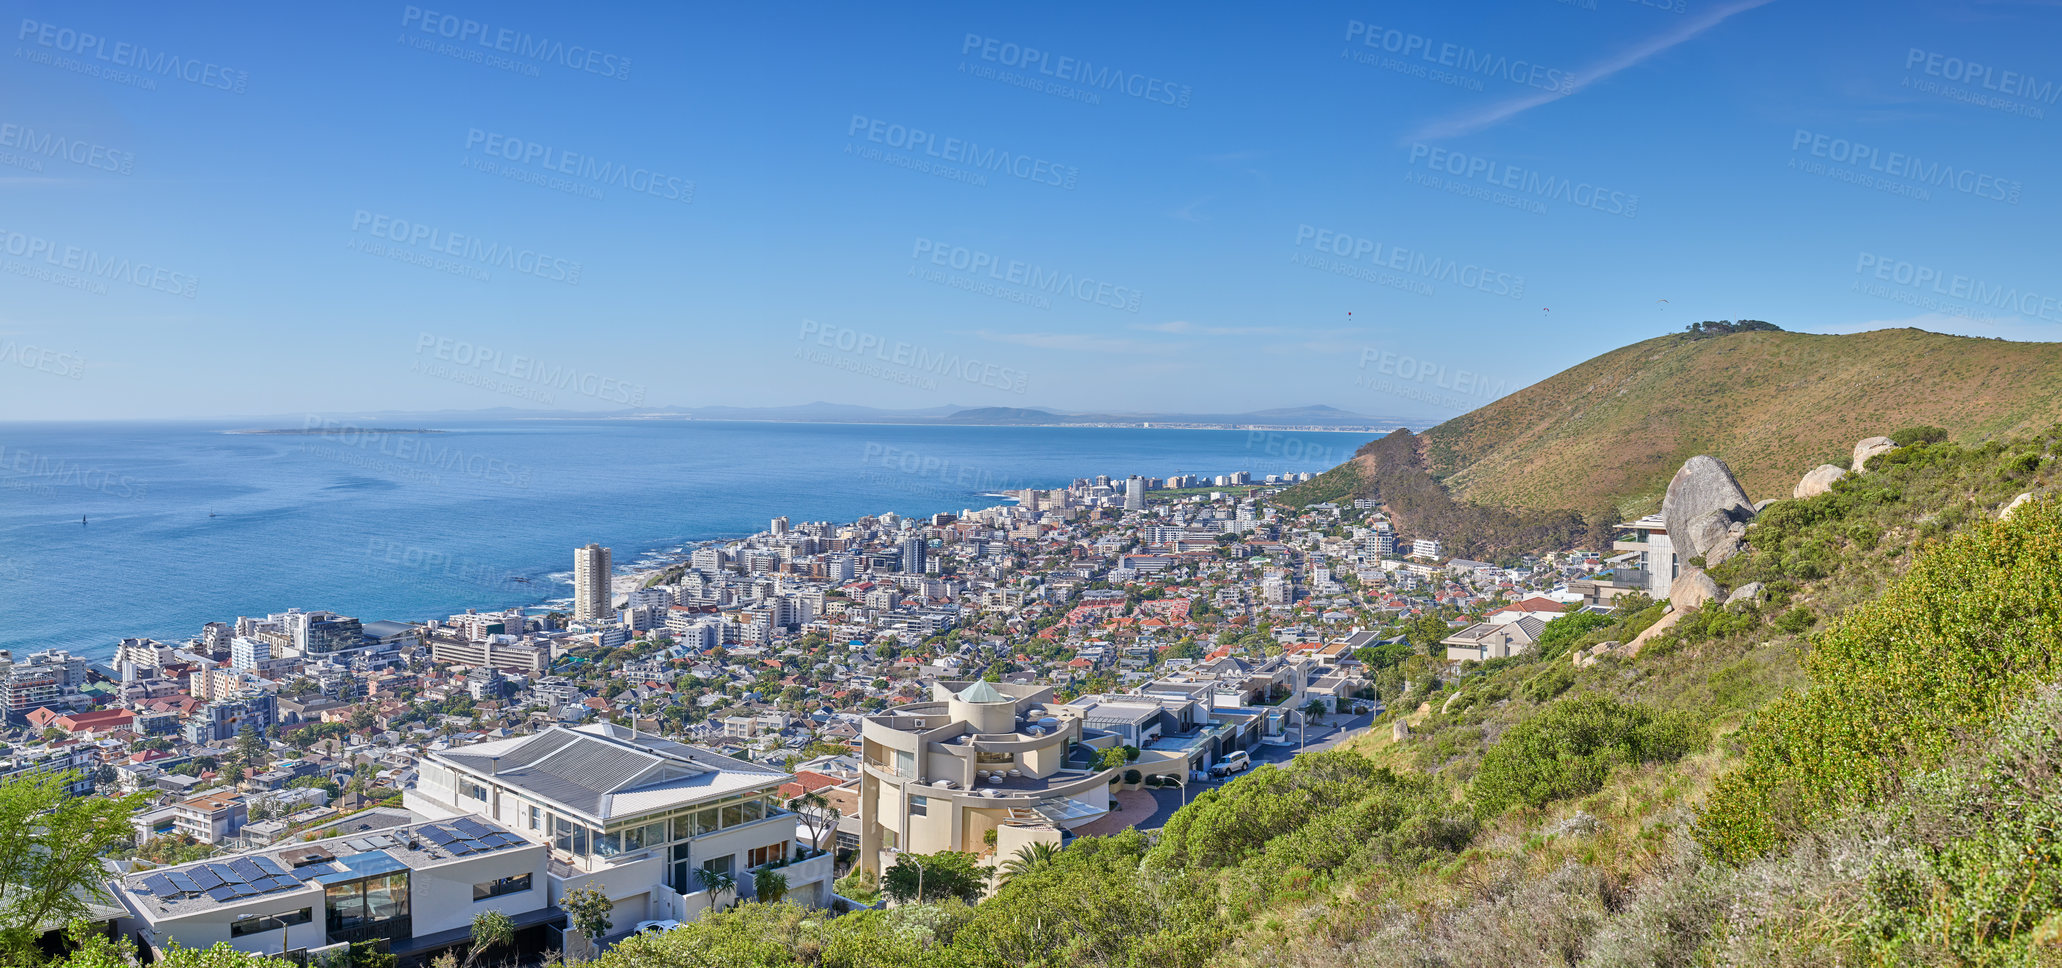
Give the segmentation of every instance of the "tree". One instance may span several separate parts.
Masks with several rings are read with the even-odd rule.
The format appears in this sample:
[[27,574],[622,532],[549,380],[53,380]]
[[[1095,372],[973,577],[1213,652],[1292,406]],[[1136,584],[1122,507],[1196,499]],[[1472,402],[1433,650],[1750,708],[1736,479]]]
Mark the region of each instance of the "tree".
[[712,906],[716,906],[722,893],[735,890],[735,878],[727,872],[704,867],[695,871],[695,877],[704,889],[710,893]]
[[761,868],[754,873],[754,887],[756,899],[768,903],[778,903],[786,896],[789,886],[785,875],[771,868]]
[[610,918],[614,904],[603,891],[591,886],[587,886],[568,891],[562,896],[558,906],[569,914],[574,930],[596,942],[613,928]]
[[[131,968],[138,963],[134,944],[126,939],[112,939],[89,923],[82,920],[73,922],[69,932],[71,953],[61,960],[49,963],[48,968]],[[238,950],[223,941],[209,948],[184,948],[174,940],[154,963],[155,968],[295,968],[292,962]]]
[[111,901],[99,863],[100,855],[129,840],[133,832],[129,817],[144,802],[140,795],[73,797],[68,788],[81,778],[74,772],[22,776],[0,783],[0,956],[8,952],[19,955],[33,946],[40,931],[87,915],[87,900]]
[[841,817],[841,811],[831,805],[826,797],[819,791],[811,791],[789,801],[788,808],[796,813],[810,836],[809,845],[821,849],[826,834],[836,827]]
[[1026,844],[1001,865],[999,872],[1000,883],[1005,884],[1017,877],[1043,868],[1053,863],[1061,851],[1059,844],[1043,841]]
[[514,928],[512,920],[499,911],[483,911],[474,916],[471,928],[471,943],[463,966],[471,968],[485,952],[495,947],[508,945],[513,942]]
[[947,850],[930,855],[902,854],[884,876],[882,887],[884,893],[899,902],[932,902],[955,898],[971,904],[979,900],[985,891],[986,877],[973,854]]

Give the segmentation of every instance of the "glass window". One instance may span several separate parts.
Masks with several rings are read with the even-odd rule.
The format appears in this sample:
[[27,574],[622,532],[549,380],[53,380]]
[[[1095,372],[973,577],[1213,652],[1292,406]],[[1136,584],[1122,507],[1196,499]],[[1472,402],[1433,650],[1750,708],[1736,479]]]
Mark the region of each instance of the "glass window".
[[696,835],[720,829],[719,818],[719,810],[711,808],[700,811],[696,818]]
[[263,916],[249,916],[238,919],[231,924],[230,933],[231,937],[237,937],[279,929],[285,926],[304,924],[312,922],[312,908],[305,908],[299,911],[281,915]]
[[614,856],[623,852],[622,835],[617,833],[605,833],[595,832],[592,837],[592,844],[593,852],[596,856],[605,857]]
[[326,886],[325,899],[328,929],[332,931],[355,926],[365,921],[364,881],[349,881]]
[[732,873],[733,867],[734,855],[725,855],[725,856],[706,861],[701,867],[710,871],[728,874]]
[[896,751],[896,773],[905,777],[916,777],[916,758],[914,752],[906,751]]
[[573,826],[566,818],[553,816],[551,820],[553,832],[553,843],[557,850],[567,852],[573,852],[572,834]]
[[527,891],[531,889],[531,873],[516,875],[473,885],[473,899],[477,901]]
[[650,847],[661,845],[668,840],[666,823],[660,822],[647,825],[644,829],[643,839],[645,846]]
[[683,862],[689,859],[691,849],[691,845],[683,843],[672,846],[672,860],[679,862]]
[[572,826],[572,843],[571,852],[575,854],[586,854],[589,850],[589,828],[577,824]]
[[742,804],[731,804],[721,808],[722,818],[722,826],[726,828],[736,826],[743,822],[742,817]]
[[909,815],[914,816],[927,816],[928,798],[920,796],[912,796],[909,800]]
[[742,804],[743,822],[748,823],[762,819],[764,815],[764,801],[756,799],[752,799]]

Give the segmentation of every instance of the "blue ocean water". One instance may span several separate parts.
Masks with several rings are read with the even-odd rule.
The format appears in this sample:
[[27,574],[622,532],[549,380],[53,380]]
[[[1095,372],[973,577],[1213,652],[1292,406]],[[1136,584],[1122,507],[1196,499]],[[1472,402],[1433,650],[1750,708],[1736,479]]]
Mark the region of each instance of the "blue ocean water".
[[364,619],[423,620],[465,609],[536,605],[568,597],[572,548],[594,541],[613,548],[619,571],[669,561],[696,543],[762,531],[773,516],[839,522],[886,511],[923,515],[1006,503],[988,494],[1008,488],[1061,486],[1077,477],[1322,471],[1348,456],[1369,434],[1092,428],[1009,428],[638,420],[469,420],[398,425],[442,433],[248,434],[235,430],[294,424],[0,424],[0,649],[62,648],[103,660],[124,635],[184,641],[208,622],[295,608],[332,610]]

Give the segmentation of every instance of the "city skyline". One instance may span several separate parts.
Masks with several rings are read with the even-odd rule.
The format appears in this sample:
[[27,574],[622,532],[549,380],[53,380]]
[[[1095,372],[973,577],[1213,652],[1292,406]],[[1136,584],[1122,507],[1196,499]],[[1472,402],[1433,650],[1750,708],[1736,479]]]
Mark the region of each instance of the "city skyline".
[[[1224,413],[1316,404],[1435,423],[1605,351],[1706,319],[1763,318],[1795,332],[1845,332],[1904,325],[1977,336],[2051,340],[2060,291],[2034,240],[2056,204],[2040,172],[2058,120],[2038,41],[2057,16],[2040,5],[1834,7],[1652,1],[1373,11],[1352,5],[1176,18],[1129,12],[818,11],[801,20],[754,11],[569,12],[538,5],[467,11],[404,5],[203,20],[161,10],[26,5],[0,70],[18,94],[0,112],[0,177],[12,215],[0,229],[0,413],[19,420],[202,418],[247,414],[774,407],[823,400],[896,410],[945,406]],[[1406,396],[1383,367],[1404,358],[1472,376],[1464,389]]]

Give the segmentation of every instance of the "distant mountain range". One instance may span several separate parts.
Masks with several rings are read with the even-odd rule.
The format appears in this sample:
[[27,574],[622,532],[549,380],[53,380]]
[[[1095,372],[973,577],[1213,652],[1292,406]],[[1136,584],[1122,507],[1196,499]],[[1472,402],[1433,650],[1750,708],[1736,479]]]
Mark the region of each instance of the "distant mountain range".
[[1317,430],[1383,433],[1399,428],[1424,429],[1435,422],[1421,418],[1358,414],[1322,404],[1235,413],[1077,412],[1041,408],[940,406],[908,409],[889,409],[818,401],[804,404],[773,407],[722,406],[605,411],[533,410],[505,407],[469,411],[389,412],[326,415],[333,419],[426,420],[458,418],[559,419],[679,419],[825,423],[991,426],[1082,426]]

